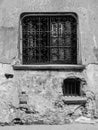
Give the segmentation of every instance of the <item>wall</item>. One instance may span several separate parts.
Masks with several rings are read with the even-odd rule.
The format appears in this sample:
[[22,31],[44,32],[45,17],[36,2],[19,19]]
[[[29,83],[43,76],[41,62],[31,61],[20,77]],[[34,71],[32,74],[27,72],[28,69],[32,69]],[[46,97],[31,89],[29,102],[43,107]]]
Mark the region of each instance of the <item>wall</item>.
[[[97,16],[98,8],[98,1],[96,0],[40,0],[12,0],[14,1],[8,0],[1,0],[0,3],[0,78],[1,76],[0,85],[0,93],[1,105],[0,109],[4,111],[0,111],[0,122],[8,122],[18,116],[19,117],[24,116],[23,111],[21,112],[17,111],[19,104],[19,93],[21,90],[25,90],[28,96],[28,104],[33,113],[36,112],[35,117],[31,114],[26,118],[28,118],[32,115],[33,120],[39,120],[39,118],[41,122],[42,116],[44,121],[51,124],[55,119],[58,123],[64,124],[65,120],[63,116],[65,111],[65,115],[68,107],[68,106],[62,109],[55,108],[54,102],[58,100],[59,96],[62,95],[61,87],[63,79],[69,76],[74,76],[82,78],[86,78],[84,79],[88,82],[87,89],[89,89],[97,94],[98,93],[97,86],[97,75],[98,65],[97,67],[98,61],[98,25],[97,27],[98,19],[98,14]],[[18,40],[19,32],[18,27],[19,29],[19,17],[22,12],[76,12],[79,17],[79,41],[81,48],[82,64],[86,65],[86,69],[82,73],[78,72],[59,72],[51,71],[53,72],[48,71],[44,72],[40,71],[14,71],[11,65],[12,65],[17,58],[18,54]],[[11,74],[15,77],[6,79],[5,73]],[[50,114],[46,115],[47,110]],[[54,86],[57,87],[58,88],[54,88]],[[58,116],[58,121],[56,119]],[[50,117],[51,114],[53,117]]]
[[68,11],[69,12],[73,11],[77,13],[79,17],[79,22],[80,38],[81,48],[82,58],[83,64],[96,63],[98,62],[97,50],[98,48],[97,42],[98,40],[98,35],[97,31],[98,29],[97,27],[98,17],[96,14],[98,10],[98,8],[97,4],[98,4],[97,0],[60,0],[56,1],[52,0],[38,0],[34,1],[30,0],[29,1],[23,0],[12,0],[14,1],[6,0],[2,0],[1,4],[0,5],[0,62],[9,63],[11,62],[13,58],[17,55],[18,34],[19,21],[19,17],[22,12],[48,12],[55,11],[53,12],[59,11],[64,12]]

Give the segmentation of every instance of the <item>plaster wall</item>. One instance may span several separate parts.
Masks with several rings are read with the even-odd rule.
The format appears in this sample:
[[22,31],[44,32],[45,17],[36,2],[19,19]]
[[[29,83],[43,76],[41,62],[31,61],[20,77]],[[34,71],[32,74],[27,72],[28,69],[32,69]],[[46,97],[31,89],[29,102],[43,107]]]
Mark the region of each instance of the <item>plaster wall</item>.
[[[98,11],[98,1],[96,0],[39,0],[12,0],[14,1],[8,0],[0,0],[0,78],[1,76],[0,83],[0,97],[1,105],[0,109],[4,111],[0,111],[0,122],[8,122],[17,117],[23,117],[23,119],[29,118],[35,120],[39,120],[48,123],[52,124],[52,122],[56,121],[55,125],[56,124],[63,124],[66,122],[64,116],[68,110],[72,110],[75,106],[69,109],[69,106],[64,106],[62,109],[55,106],[55,102],[60,102],[60,96],[62,96],[62,90],[61,86],[64,79],[70,76],[74,76],[76,77],[83,78],[87,81],[87,85],[85,89],[88,89],[92,91],[97,94],[98,92],[97,86],[98,64],[97,66],[98,60],[98,17],[97,13]],[[82,72],[77,72],[71,71],[70,72],[62,71],[13,71],[12,65],[18,56],[18,49],[19,38],[18,40],[19,32],[19,17],[22,12],[75,12],[78,14],[79,22],[79,43],[81,50],[81,54],[82,64],[86,65],[86,69]],[[19,104],[19,95],[20,91],[25,91],[28,97],[27,102],[28,102],[28,106],[33,113],[35,112],[37,114],[31,114],[28,116],[22,112],[17,111]],[[6,79],[5,75],[6,73],[14,76],[15,77]],[[62,104],[62,100],[61,102],[60,104]]]
[[55,0],[57,1],[53,0],[27,0],[29,1],[23,0],[12,0],[14,1],[6,0],[1,0],[0,9],[0,62],[7,63],[11,63],[14,57],[15,58],[17,56],[18,50],[17,48],[18,40],[19,17],[22,12],[72,12],[70,11],[75,12],[78,14],[79,18],[79,42],[81,45],[82,64],[97,63],[98,61],[98,56],[97,52],[98,46],[98,31],[97,33],[98,27],[97,28],[98,18],[97,14],[98,10],[98,1],[96,0]]

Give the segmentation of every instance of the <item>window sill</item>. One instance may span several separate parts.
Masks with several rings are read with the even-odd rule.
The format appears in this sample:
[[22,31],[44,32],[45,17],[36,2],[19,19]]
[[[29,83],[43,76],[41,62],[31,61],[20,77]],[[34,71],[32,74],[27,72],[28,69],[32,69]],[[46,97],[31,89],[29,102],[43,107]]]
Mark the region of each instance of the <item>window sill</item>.
[[63,100],[65,104],[81,104],[86,103],[87,99],[86,97],[76,96],[64,96]]
[[82,71],[84,68],[85,70],[85,65],[55,65],[51,64],[53,65],[50,64],[48,65],[13,65],[13,69],[16,70],[67,70],[67,71],[71,70],[78,71],[76,70],[80,71],[78,70]]

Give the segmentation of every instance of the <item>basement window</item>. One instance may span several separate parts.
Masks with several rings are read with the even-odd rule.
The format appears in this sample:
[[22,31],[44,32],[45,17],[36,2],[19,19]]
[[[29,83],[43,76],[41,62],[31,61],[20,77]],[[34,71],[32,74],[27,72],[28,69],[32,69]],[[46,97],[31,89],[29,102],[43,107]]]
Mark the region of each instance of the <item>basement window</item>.
[[78,78],[68,78],[64,80],[63,83],[62,89],[63,91],[63,95],[66,96],[82,96],[81,89],[81,80]]
[[[77,42],[77,22],[78,24],[77,15],[74,13],[23,13],[22,15],[21,13],[20,24],[20,54],[19,52],[20,56],[23,65],[46,64],[77,64],[77,56],[78,52],[77,47],[78,49]],[[69,90],[68,88],[64,88],[64,94],[74,94],[78,95],[80,94],[77,86],[78,86],[79,83],[72,80],[71,79],[71,83],[65,81],[71,88],[71,86],[73,82],[76,90],[75,94],[73,91],[75,90],[72,87],[72,93],[70,92],[66,92],[65,89]]]

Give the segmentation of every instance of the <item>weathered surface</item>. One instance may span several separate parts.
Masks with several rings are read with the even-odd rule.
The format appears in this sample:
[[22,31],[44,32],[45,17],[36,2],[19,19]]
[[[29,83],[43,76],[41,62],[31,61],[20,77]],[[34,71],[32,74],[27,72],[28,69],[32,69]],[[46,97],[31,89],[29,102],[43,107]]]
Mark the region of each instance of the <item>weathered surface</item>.
[[28,120],[28,118],[33,122],[51,124],[64,124],[66,121],[66,116],[69,112],[73,111],[73,108],[77,106],[70,107],[66,106],[62,100],[63,95],[62,88],[62,84],[64,79],[70,76],[74,76],[78,77],[82,79],[83,77],[82,73],[70,72],[60,72],[50,71],[52,72],[47,71],[43,72],[45,71],[21,71],[23,72],[16,71],[15,74],[16,77],[15,78],[17,81],[17,86],[19,86],[20,93],[21,91],[26,92],[26,93],[28,97],[27,102],[27,106],[33,114],[24,114],[22,115],[26,117],[23,117],[24,120]]
[[88,65],[86,71],[88,79],[87,81],[88,81],[89,90],[95,93],[96,103],[96,107],[97,117],[98,115],[98,65],[96,64],[90,64],[92,65]]
[[[91,94],[92,93],[86,93],[87,90],[91,90],[87,83],[83,85],[83,90],[85,94],[89,94],[87,96],[91,98],[89,99],[87,104],[85,108],[81,109],[76,109],[80,106],[78,105],[68,105],[64,103],[63,98],[62,84],[65,79],[71,77],[75,78],[79,78],[82,80],[80,81],[85,80],[89,83],[89,79],[90,74],[89,67],[83,72],[79,72],[69,71],[70,72],[62,71],[13,71],[11,65],[5,65],[1,64],[1,73],[0,78],[1,76],[0,85],[0,111],[0,122],[5,123],[5,122],[14,124],[13,123],[18,122],[19,124],[23,123],[28,124],[64,124],[72,122],[74,118],[75,118],[83,114],[83,110],[84,112],[88,116],[92,116],[91,114],[93,110],[95,110],[94,104],[95,102]],[[73,115],[71,118],[70,114]],[[16,118],[17,119],[19,120],[17,122]],[[94,88],[91,89],[94,90]]]
[[[98,65],[88,65],[83,72],[78,72],[68,71],[70,72],[62,71],[14,71],[11,65],[17,59],[18,55],[18,43],[19,29],[18,31],[19,25],[19,17],[22,12],[75,12],[78,14],[79,22],[79,43],[81,52],[82,64],[86,64],[85,65],[93,63],[98,63],[98,18],[97,11],[98,13],[98,1],[96,0],[55,0],[26,0],[0,0],[0,63],[1,61],[0,68],[0,122],[6,122],[17,121],[13,119],[21,119],[25,123],[30,122],[28,123],[62,124],[68,123],[72,120],[67,119],[66,115],[73,112],[77,105],[65,105],[62,99],[63,94],[62,91],[62,86],[63,80],[69,77],[77,77],[81,79],[85,79],[87,83],[84,87],[84,93],[88,90],[93,91],[96,95],[96,102],[98,99],[98,91],[97,87],[98,83],[97,78],[98,80]],[[20,96],[19,98],[21,92],[25,92],[27,97],[26,98],[27,101],[23,104],[19,104],[20,102]],[[93,110],[93,103],[94,99],[87,104],[87,108]],[[10,74],[14,76],[6,79],[5,74]],[[76,116],[81,115],[81,111],[76,112]]]
[[59,130],[66,130],[64,129],[71,130],[84,130],[82,129],[87,130],[98,130],[98,124],[94,125],[90,124],[85,124],[75,123],[71,123],[73,124],[68,125],[70,124],[64,125],[26,125],[22,126],[24,125],[20,126],[11,126],[1,127],[0,129],[3,130],[10,130],[8,129],[13,130],[13,129],[16,130],[33,130],[31,129],[36,130],[56,130],[54,129]]
[[93,63],[97,63],[98,61],[98,56],[97,52],[98,48],[98,25],[97,27],[98,20],[98,16],[96,15],[98,11],[98,1],[96,0],[55,0],[57,1],[53,0],[27,0],[29,1],[23,0],[16,0],[12,1],[8,0],[2,0],[0,6],[0,62],[7,63],[11,63],[13,58],[17,57],[18,51],[17,47],[18,41],[18,39],[19,17],[22,12],[64,12],[75,12],[78,14],[79,22],[79,42],[81,45],[80,49],[81,51],[82,60],[83,64]]
[[8,122],[13,119],[15,115],[14,115],[13,111],[13,107],[16,107],[17,108],[19,104],[18,94],[18,90],[16,85],[13,79],[11,78],[9,78],[7,79],[4,74],[6,73],[11,74],[13,75],[14,73],[10,65],[6,65],[0,64],[0,71],[1,69],[0,76],[0,122]]
[[[70,114],[68,113],[73,113],[74,109],[78,107],[78,105],[66,105],[63,101],[63,95],[62,86],[63,80],[69,77],[73,77],[73,78],[77,77],[81,79],[84,79],[84,74],[79,72],[70,72],[50,71],[13,71],[11,65],[5,65],[1,64],[0,69],[1,67],[0,84],[0,122],[3,123],[8,122],[6,123],[11,123],[13,124],[17,118],[21,120],[23,124],[24,123],[43,124],[62,124],[69,123],[70,121],[66,115]],[[79,114],[78,112],[77,115]]]

